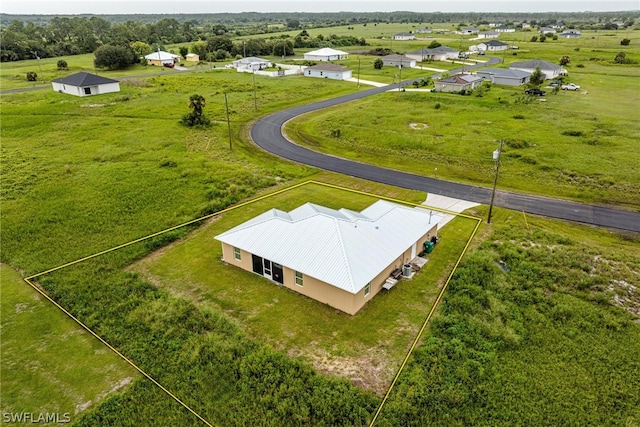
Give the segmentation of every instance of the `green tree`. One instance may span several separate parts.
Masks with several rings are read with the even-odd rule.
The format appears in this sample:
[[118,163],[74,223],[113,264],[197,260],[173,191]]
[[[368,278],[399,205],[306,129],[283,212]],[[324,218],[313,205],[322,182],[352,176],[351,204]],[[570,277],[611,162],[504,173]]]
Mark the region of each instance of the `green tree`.
[[131,50],[134,52],[135,58],[145,65],[146,60],[144,57],[152,52],[151,45],[141,41],[137,41],[130,43]]
[[207,127],[210,125],[210,121],[203,113],[204,108],[206,104],[205,98],[199,94],[195,94],[190,96],[189,103],[188,105],[191,110],[191,112],[184,115],[181,120],[181,124],[185,126],[192,127],[196,126],[203,127]]
[[429,50],[430,49],[436,48],[441,46],[441,44],[435,40],[428,45]]
[[626,46],[630,44],[630,39],[626,38],[625,38],[621,40],[620,44],[624,46]]
[[543,84],[545,80],[545,76],[542,72],[540,68],[541,67],[536,67],[536,68],[532,74],[529,83],[533,86],[539,86]]
[[68,68],[68,63],[64,60],[58,60],[57,63],[57,69],[60,70],[67,70]]
[[180,54],[183,58],[187,58],[186,57],[189,52],[188,48],[184,46],[181,46],[179,49]]
[[570,57],[567,55],[563,55],[560,60],[560,64],[561,66],[565,66],[569,64],[570,62]]
[[373,64],[374,68],[374,69],[378,69],[378,70],[383,68],[384,63],[382,59],[377,57]]
[[122,46],[103,45],[94,51],[94,64],[96,68],[119,69],[123,69],[136,62],[136,58],[134,53],[131,48]]
[[26,77],[27,81],[37,81],[37,73],[32,71],[26,73]]

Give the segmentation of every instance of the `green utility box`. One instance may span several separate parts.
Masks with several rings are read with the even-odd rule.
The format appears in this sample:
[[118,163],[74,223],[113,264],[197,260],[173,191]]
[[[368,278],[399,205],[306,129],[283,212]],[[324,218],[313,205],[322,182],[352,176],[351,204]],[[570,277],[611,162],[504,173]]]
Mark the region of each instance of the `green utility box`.
[[424,241],[424,249],[427,254],[431,253],[435,245],[436,244],[430,241],[426,241],[425,243]]

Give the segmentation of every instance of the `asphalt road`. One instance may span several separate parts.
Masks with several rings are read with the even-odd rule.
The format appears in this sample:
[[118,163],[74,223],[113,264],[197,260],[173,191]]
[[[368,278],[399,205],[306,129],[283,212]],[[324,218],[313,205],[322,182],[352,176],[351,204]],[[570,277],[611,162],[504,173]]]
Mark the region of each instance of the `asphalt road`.
[[[483,204],[490,204],[491,189],[436,179],[400,171],[379,167],[313,151],[295,144],[285,138],[282,133],[282,126],[289,120],[302,114],[328,107],[337,105],[398,88],[397,84],[376,88],[274,113],[259,120],[251,130],[251,136],[255,144],[274,155],[296,162],[326,170],[385,184],[472,201]],[[494,206],[511,209],[528,213],[577,222],[601,227],[640,232],[640,214],[633,212],[539,196],[522,194],[498,190],[495,195]],[[402,86],[410,85],[412,81],[401,82]],[[500,61],[496,58],[492,58],[495,63]],[[460,70],[451,70],[452,74]],[[485,66],[492,63],[478,65]],[[464,69],[475,68],[471,66]]]

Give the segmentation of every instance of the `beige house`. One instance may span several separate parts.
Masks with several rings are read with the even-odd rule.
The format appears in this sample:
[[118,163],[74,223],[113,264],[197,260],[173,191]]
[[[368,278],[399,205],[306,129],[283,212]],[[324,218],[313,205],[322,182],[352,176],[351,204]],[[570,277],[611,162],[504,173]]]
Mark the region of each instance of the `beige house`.
[[199,62],[200,60],[199,55],[194,53],[190,53],[186,55],[185,59],[189,62]]
[[424,243],[436,236],[438,222],[441,216],[427,209],[419,207],[414,208],[380,200],[360,212],[343,209],[336,210],[313,204],[307,203],[289,212],[272,209],[215,237],[222,244],[223,260],[227,263],[262,276],[280,285],[349,314],[354,315],[384,287],[391,273],[411,263],[422,250]]
[[180,56],[178,55],[163,51],[158,51],[147,55],[145,57],[148,65],[158,66],[162,66],[168,64],[174,65],[180,63]]
[[475,88],[482,85],[483,79],[477,76],[469,74],[459,74],[452,76],[435,81],[435,88],[437,92],[459,93],[463,91],[476,89]]

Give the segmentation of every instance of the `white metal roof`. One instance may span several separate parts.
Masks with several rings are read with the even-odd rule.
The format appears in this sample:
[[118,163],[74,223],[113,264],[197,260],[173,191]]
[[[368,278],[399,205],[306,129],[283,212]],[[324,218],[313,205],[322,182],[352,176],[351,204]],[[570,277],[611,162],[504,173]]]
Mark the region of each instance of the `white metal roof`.
[[313,204],[307,203],[289,212],[272,209],[215,237],[215,239],[285,266],[354,294],[359,291],[398,258],[429,230],[442,219],[440,214],[420,207],[414,208],[380,200],[359,213],[345,209],[336,210]]
[[158,51],[152,53],[145,56],[145,59],[150,60],[158,60],[162,61],[167,60],[173,60],[180,57],[178,55],[163,51]]
[[347,52],[342,51],[333,49],[331,48],[322,48],[317,50],[308,52],[304,55],[317,56],[328,56],[343,55],[347,55]]

